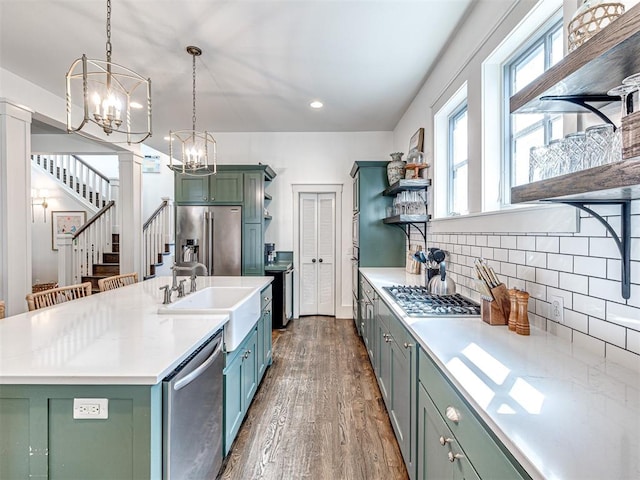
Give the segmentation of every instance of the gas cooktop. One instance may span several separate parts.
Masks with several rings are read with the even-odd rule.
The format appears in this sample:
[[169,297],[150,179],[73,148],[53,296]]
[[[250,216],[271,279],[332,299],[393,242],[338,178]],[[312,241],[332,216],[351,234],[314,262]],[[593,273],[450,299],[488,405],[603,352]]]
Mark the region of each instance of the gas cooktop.
[[481,314],[480,305],[466,298],[459,294],[445,295],[436,295],[429,293],[425,287],[417,286],[394,285],[390,287],[383,287],[393,298],[396,302],[405,312],[408,316],[413,317],[454,316],[478,316]]

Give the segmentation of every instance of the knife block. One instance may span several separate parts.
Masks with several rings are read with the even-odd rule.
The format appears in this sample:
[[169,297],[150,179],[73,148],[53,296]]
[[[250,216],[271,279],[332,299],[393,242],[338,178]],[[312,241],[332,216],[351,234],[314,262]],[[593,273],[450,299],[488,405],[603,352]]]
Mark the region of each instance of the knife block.
[[507,325],[510,312],[510,301],[507,289],[503,283],[490,290],[494,300],[489,300],[483,297],[482,304],[482,320],[491,325]]

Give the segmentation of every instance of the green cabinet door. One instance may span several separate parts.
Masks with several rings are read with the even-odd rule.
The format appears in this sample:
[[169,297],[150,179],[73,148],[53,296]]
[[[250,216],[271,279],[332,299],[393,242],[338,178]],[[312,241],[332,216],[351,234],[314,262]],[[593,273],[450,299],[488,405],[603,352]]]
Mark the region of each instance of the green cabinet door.
[[415,442],[413,432],[415,428],[413,424],[415,420],[415,403],[414,399],[417,382],[415,348],[407,342],[407,348],[394,338],[391,344],[390,358],[391,364],[390,395],[390,404],[389,415],[408,471],[412,471],[414,467],[414,446]]
[[263,327],[264,328],[263,333],[264,350],[265,362],[266,366],[271,365],[272,361],[272,307],[270,302],[267,309],[263,313],[264,320]]
[[200,203],[209,201],[209,177],[195,177],[175,173],[175,199],[176,203]]
[[224,451],[226,455],[229,451],[234,439],[238,432],[244,416],[243,394],[242,389],[243,383],[242,379],[244,352],[240,352],[234,359],[224,370],[224,431],[225,435],[224,440]]
[[417,466],[417,480],[447,479],[458,480],[481,480],[450,430],[440,415],[421,383],[420,382],[418,390]]
[[216,175],[212,175],[208,177],[209,181],[209,201],[217,203],[243,203],[243,174],[240,172],[217,172]]
[[243,355],[242,376],[243,405],[244,405],[243,411],[246,412],[257,389],[258,381],[258,363],[257,340],[257,329],[254,329],[250,335],[245,348],[245,354]]
[[257,340],[256,344],[257,368],[258,381],[261,380],[266,370],[266,359],[264,337],[264,332],[265,316],[263,311],[257,324]]
[[264,175],[261,171],[253,173],[244,173],[244,223],[262,223],[264,216]]
[[262,224],[247,224],[245,223],[243,227],[243,236],[242,240],[243,244],[242,269],[242,274],[248,276],[255,275],[260,276],[264,274],[264,252],[263,231]]

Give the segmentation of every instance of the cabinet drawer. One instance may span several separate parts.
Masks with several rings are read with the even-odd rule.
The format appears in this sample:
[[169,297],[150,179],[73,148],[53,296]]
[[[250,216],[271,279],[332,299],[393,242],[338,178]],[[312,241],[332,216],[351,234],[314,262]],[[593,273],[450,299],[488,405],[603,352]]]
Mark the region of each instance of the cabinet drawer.
[[[530,478],[500,441],[494,437],[475,415],[470,408],[436,366],[426,353],[420,348],[418,373],[419,381],[424,387],[435,405],[438,411],[468,456],[481,478],[506,479]],[[455,413],[458,417],[457,421],[450,419],[451,413]],[[450,412],[449,417],[446,410]]]
[[262,290],[261,293],[261,310],[264,310],[272,300],[273,297],[272,292],[272,286],[270,283],[269,286]]
[[360,278],[361,288],[361,292],[363,296],[365,296],[370,303],[374,300],[374,295],[375,293],[373,288],[367,280],[361,275]]
[[408,352],[407,351],[408,349],[413,348],[416,344],[413,337],[402,324],[400,320],[393,315],[391,315],[389,321],[389,332],[391,336],[400,348],[399,349],[402,354],[406,357]]

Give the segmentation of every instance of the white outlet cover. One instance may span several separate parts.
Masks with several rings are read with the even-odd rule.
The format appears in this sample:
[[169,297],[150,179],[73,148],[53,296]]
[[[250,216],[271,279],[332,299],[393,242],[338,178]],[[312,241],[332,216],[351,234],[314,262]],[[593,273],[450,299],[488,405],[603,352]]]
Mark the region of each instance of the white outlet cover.
[[549,311],[550,319],[561,324],[564,324],[564,313],[563,298],[564,297],[560,296],[553,295],[549,297],[550,304]]
[[108,419],[108,399],[104,398],[74,398],[73,407],[73,419]]

